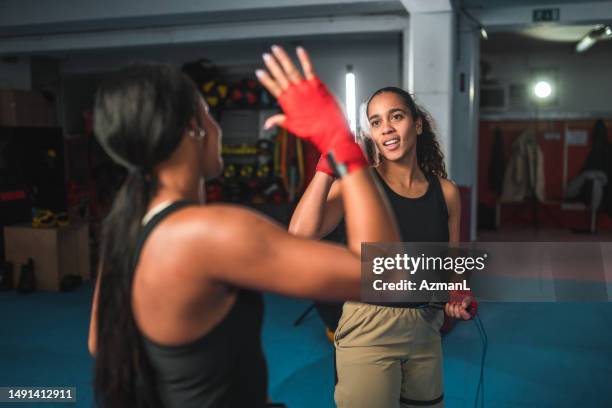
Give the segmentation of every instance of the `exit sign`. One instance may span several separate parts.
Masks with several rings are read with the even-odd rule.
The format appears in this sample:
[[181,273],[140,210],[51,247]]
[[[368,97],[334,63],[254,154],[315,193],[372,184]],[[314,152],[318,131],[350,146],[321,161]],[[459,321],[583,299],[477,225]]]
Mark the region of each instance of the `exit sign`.
[[544,22],[559,21],[559,17],[560,13],[559,8],[553,8],[549,9],[533,9],[533,22]]

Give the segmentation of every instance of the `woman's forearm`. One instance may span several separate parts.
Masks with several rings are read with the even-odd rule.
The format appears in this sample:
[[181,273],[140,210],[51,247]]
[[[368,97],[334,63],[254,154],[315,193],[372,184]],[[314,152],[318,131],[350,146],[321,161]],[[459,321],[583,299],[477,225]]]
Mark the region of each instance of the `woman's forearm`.
[[361,254],[361,242],[400,242],[400,234],[392,210],[371,173],[372,168],[363,168],[344,177],[341,182],[343,202],[349,249],[353,252]]
[[334,180],[333,178],[326,174],[321,172],[316,172],[313,178],[301,198],[292,216],[289,227],[289,232],[294,235],[307,238],[321,238],[321,227],[325,214],[327,198]]
[[344,216],[346,225],[349,250],[360,255],[362,242],[396,242],[401,240],[392,210],[388,204],[369,168],[365,168],[348,175],[338,181],[334,184],[333,179],[324,173],[317,172],[297,206],[291,220],[289,230],[292,234],[307,238],[319,238],[331,232]]

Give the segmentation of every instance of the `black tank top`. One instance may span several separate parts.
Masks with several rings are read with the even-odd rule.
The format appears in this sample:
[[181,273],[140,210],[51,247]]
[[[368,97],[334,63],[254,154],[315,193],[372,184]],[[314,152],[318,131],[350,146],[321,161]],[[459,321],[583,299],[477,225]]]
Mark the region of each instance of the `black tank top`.
[[[403,242],[449,242],[448,211],[438,177],[429,174],[425,174],[428,181],[428,187],[425,194],[417,198],[408,198],[395,193],[375,169],[373,171],[379,181],[395,215]],[[335,329],[341,312],[341,303],[317,303],[317,309],[327,326]],[[347,244],[346,229],[344,218],[339,225],[325,239],[343,244]],[[420,303],[410,302],[396,303],[387,302],[383,303],[371,303],[379,306],[409,308],[416,308],[425,306],[429,303]]]
[[449,242],[448,215],[448,211],[441,187],[438,177],[428,174],[425,175],[428,181],[428,188],[425,194],[417,198],[408,198],[395,193],[386,183],[377,171],[373,170],[383,187],[387,198],[395,214],[401,236],[403,242]]
[[[427,191],[422,196],[415,198],[405,197],[394,192],[376,170],[374,170],[396,217],[401,237],[403,242],[449,242],[448,211],[438,177],[429,174],[425,174],[428,184]],[[425,307],[429,303],[404,302],[406,303],[372,303],[381,306],[411,308]]]
[[[381,185],[395,216],[403,242],[448,242],[449,238],[448,225],[448,210],[438,177],[425,173],[428,182],[427,191],[421,197],[409,198],[398,194],[390,188],[378,172],[373,170]],[[347,244],[346,233],[346,226],[343,218],[339,225],[325,239],[343,244]],[[428,303],[416,303],[412,302],[400,303],[371,303],[379,306],[398,307],[407,307],[412,308],[424,306]],[[332,302],[330,308],[338,313],[333,313],[320,307],[319,312],[327,320],[336,322],[340,315]]]
[[[166,408],[222,408],[265,407],[267,398],[267,373],[266,364],[261,345],[261,332],[263,313],[263,300],[261,294],[245,290],[240,290],[234,305],[226,317],[211,331],[200,338],[186,344],[175,346],[159,345],[142,335],[144,345],[157,377],[158,391]],[[137,242],[134,258],[136,265],[145,241],[155,227],[168,215],[193,203],[181,201],[172,204],[155,215],[144,227]]]

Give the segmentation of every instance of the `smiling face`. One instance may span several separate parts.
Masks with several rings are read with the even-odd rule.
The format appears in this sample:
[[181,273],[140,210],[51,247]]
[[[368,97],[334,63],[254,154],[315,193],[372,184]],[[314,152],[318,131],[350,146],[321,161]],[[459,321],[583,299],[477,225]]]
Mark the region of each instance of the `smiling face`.
[[386,160],[393,161],[397,161],[402,159],[410,152],[416,150],[417,135],[421,133],[422,129],[421,119],[419,118],[415,121],[410,110],[401,96],[392,92],[384,92],[373,97],[368,106],[367,112],[370,128],[371,136],[378,150]]

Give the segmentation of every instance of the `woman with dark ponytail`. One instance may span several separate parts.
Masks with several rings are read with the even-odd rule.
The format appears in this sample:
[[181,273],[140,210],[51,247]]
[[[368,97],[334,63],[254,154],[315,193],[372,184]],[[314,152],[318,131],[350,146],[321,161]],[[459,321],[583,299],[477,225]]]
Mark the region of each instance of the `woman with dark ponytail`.
[[[335,333],[337,377],[335,400],[339,408],[382,407],[443,406],[441,344],[439,331],[444,320],[444,313],[427,303],[377,304],[345,302]],[[375,92],[361,108],[360,125],[370,157],[375,169],[374,173],[393,209],[403,242],[459,242],[460,198],[458,189],[447,177],[444,161],[429,113],[416,104],[409,93],[397,87],[385,87]],[[302,197],[291,220],[290,231],[298,236],[321,239],[340,227],[344,216],[342,186],[334,180],[334,174],[325,161],[320,160],[313,180]],[[450,291],[450,301],[443,307],[449,318],[470,319],[477,306],[470,293],[465,291]]]
[[315,75],[305,50],[297,49],[303,72],[298,71],[282,48],[272,46],[272,54],[263,54],[267,69],[255,73],[271,94],[278,98],[284,112],[269,119],[267,126],[279,125],[314,144],[324,154],[333,153],[337,162],[349,171],[342,180],[344,196],[361,198],[346,200],[346,223],[352,226],[348,249],[294,237],[272,222],[248,209],[226,205],[203,205],[203,182],[221,172],[220,143],[221,131],[193,83],[177,69],[162,65],[134,65],[121,70],[99,89],[95,101],[94,128],[97,139],[112,158],[129,171],[104,224],[100,266],[92,310],[88,350],[95,356],[95,395],[98,406],[115,408],[152,407],[265,407],[267,391],[267,371],[261,347],[262,299],[257,291],[269,291],[297,297],[325,299],[358,299],[360,290],[360,242],[399,240],[396,225],[367,168],[367,161],[354,141],[343,115],[333,96]]

